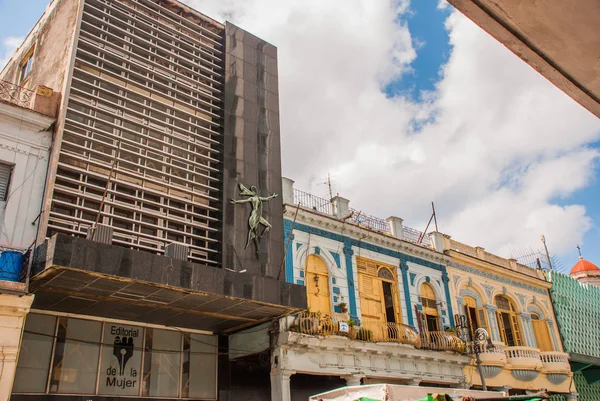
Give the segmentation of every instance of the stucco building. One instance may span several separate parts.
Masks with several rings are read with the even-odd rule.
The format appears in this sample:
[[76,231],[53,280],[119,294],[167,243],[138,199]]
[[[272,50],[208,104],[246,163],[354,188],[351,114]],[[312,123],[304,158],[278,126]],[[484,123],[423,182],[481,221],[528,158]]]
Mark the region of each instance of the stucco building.
[[346,385],[377,383],[450,387],[466,387],[463,369],[469,365],[471,357],[465,354],[465,344],[454,332],[445,330],[454,326],[454,306],[449,288],[450,280],[446,267],[452,262],[449,257],[434,250],[429,238],[418,231],[404,226],[401,218],[393,217],[383,220],[349,208],[349,200],[338,196],[329,201],[292,188],[294,182],[284,177],[283,194],[285,204],[284,221],[286,255],[285,280],[306,287],[308,310],[298,315],[281,319],[277,328],[272,355],[272,400],[302,400],[308,395]]
[[[26,322],[11,400],[59,399],[71,395],[93,400],[118,397],[175,399],[228,400],[246,393],[244,386],[255,388],[261,379],[247,374],[246,366],[259,358],[250,347],[236,346],[244,357],[237,358],[230,352],[229,340],[233,333],[305,308],[304,289],[277,277],[283,258],[283,220],[281,194],[277,48],[229,23],[221,23],[173,0],[53,0],[0,75],[2,80],[31,89],[43,85],[51,93],[60,93],[49,156],[48,175],[35,187],[42,202],[37,214],[37,247],[32,257],[29,291],[36,296]],[[22,224],[29,230],[34,217]],[[268,371],[264,376],[268,392]]]
[[41,212],[43,191],[47,171],[56,103],[57,95],[47,88],[39,87],[30,90],[10,82],[0,80],[0,373],[0,400],[5,401],[9,399],[16,369],[24,320],[34,297],[28,293],[26,282],[22,282],[22,278],[26,277],[29,257],[35,247],[37,222]]
[[[506,259],[485,251],[482,247],[473,247],[454,240],[449,235],[432,232],[431,237],[435,249],[450,257],[452,262],[447,266],[454,309],[457,314],[455,320],[457,331],[465,333],[464,338],[473,339],[475,330],[484,328],[491,338],[493,347],[486,347],[481,351],[482,373],[488,388],[505,388],[514,394],[522,394],[528,391],[546,390],[568,400],[577,399],[569,363],[569,355],[564,352],[549,294],[550,285],[544,271],[519,264],[513,259]],[[468,383],[481,387],[482,381],[473,362],[464,369]]]

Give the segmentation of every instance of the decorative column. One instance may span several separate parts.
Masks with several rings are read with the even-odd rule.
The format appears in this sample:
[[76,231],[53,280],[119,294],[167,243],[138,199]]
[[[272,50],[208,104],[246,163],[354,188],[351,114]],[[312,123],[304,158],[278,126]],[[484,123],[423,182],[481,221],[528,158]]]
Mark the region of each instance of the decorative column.
[[537,348],[537,344],[533,333],[533,329],[531,319],[531,315],[528,313],[521,312],[517,314],[521,318],[524,335],[526,340],[525,341],[526,345],[530,347]]
[[360,319],[359,318],[357,313],[356,292],[356,287],[354,278],[353,263],[353,256],[354,252],[350,243],[346,242],[344,244],[343,252],[345,256],[346,276],[347,276],[348,284],[349,310],[351,319],[358,323]]
[[458,310],[457,312],[462,315],[466,315],[466,311],[463,298],[461,297],[456,297],[456,299]]
[[358,375],[351,375],[342,377],[346,382],[346,386],[359,386],[361,385],[361,381],[363,378],[362,376]]
[[552,319],[548,319],[546,320],[548,327],[552,340],[553,344],[553,349],[558,351],[560,349],[559,346],[554,328],[554,322]]
[[271,373],[270,377],[271,389],[271,400],[291,401],[290,381],[291,377],[291,372],[284,370],[275,368]]
[[491,304],[485,304],[484,307],[486,310],[490,327],[491,336],[493,341],[501,341],[496,314],[496,306]]
[[442,274],[442,280],[444,284],[444,288],[446,297],[447,307],[449,316],[450,326],[455,328],[455,324],[453,310],[451,302],[451,297],[449,287],[449,283],[450,281],[448,273],[445,270]]
[[24,295],[0,294],[0,401],[8,401],[10,398],[17,365],[18,356],[21,345],[22,335],[26,316],[34,299],[34,295]]
[[407,315],[408,324],[414,327],[414,322],[412,312],[412,306],[410,293],[409,284],[408,266],[406,261],[400,260],[400,268],[402,272],[402,279],[406,305]]

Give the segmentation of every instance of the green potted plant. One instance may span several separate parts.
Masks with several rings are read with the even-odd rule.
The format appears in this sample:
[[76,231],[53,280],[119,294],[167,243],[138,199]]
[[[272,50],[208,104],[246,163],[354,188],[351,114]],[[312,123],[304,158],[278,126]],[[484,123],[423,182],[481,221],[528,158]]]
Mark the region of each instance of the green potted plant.
[[342,302],[337,305],[341,312],[342,313],[347,313],[348,309],[347,308],[347,304],[344,302]]

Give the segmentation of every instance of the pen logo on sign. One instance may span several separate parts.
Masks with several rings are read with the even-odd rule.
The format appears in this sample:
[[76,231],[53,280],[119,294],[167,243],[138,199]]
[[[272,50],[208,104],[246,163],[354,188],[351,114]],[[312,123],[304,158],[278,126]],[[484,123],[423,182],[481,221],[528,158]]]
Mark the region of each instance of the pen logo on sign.
[[119,365],[119,375],[123,376],[127,363],[133,355],[134,344],[132,337],[122,337],[116,336],[114,342],[113,351],[113,355],[117,358]]

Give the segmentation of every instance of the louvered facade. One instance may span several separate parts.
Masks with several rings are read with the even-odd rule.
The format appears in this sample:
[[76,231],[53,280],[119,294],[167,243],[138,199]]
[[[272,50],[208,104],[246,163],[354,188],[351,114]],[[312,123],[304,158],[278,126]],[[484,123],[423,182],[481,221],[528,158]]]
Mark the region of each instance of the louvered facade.
[[173,242],[186,244],[189,249],[189,260],[215,265],[219,264],[220,239],[218,235],[221,212],[220,191],[220,164],[223,134],[224,72],[224,27],[215,22],[192,15],[177,14],[154,0],[85,0],[75,55],[61,146],[48,222],[48,237],[58,232],[83,235],[97,222],[114,227],[113,243],[163,254],[166,244]]

